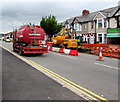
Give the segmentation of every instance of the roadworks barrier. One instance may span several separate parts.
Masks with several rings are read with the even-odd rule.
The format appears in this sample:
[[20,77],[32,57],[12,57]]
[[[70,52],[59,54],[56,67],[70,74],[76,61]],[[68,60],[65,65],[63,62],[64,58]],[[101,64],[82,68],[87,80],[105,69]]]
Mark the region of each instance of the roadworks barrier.
[[99,55],[100,51],[101,51],[103,56],[107,56],[112,57],[120,58],[120,45],[116,45],[106,44],[91,44],[83,43],[81,48],[84,49],[84,48],[91,49],[93,54],[95,54]]
[[48,50],[51,51],[61,53],[69,55],[78,56],[78,51],[76,50],[66,49],[62,48],[50,47],[49,45]]

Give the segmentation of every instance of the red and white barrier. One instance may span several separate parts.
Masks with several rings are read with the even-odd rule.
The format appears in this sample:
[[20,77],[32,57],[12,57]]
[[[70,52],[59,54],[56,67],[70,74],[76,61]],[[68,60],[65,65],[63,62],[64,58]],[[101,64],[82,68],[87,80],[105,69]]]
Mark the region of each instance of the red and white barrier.
[[48,46],[48,50],[51,51],[53,50],[53,47]]
[[60,48],[58,53],[64,53],[64,48]]
[[70,53],[69,54],[74,56],[78,56],[78,51],[76,50],[70,50]]
[[64,49],[64,53],[69,55],[70,53],[70,49]]
[[56,52],[60,52],[59,51],[60,48],[53,47],[52,51]]
[[78,51],[77,50],[73,50],[61,48],[52,47],[48,47],[48,50],[51,51],[55,52],[62,53],[69,55],[78,56]]

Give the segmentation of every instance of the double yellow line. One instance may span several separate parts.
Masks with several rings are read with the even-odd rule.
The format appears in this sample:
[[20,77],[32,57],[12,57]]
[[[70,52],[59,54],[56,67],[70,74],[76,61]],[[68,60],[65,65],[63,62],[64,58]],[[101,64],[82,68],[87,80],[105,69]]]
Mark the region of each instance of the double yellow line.
[[[102,101],[106,102],[110,102],[108,100],[103,97],[100,96],[96,94],[81,86],[77,84],[76,84],[73,82],[61,76],[56,73],[55,73],[52,71],[36,63],[31,60],[27,60],[27,59],[17,54],[2,46],[0,46],[11,53],[19,58],[32,66],[33,66],[37,69],[43,70],[42,71],[45,75],[46,73],[54,78],[62,83],[63,83],[67,86],[75,90],[79,93],[81,93],[84,97],[85,99],[85,96],[87,100],[94,100],[98,102],[102,102]],[[72,89],[71,91],[73,91]]]
[[[86,89],[79,85],[74,83],[74,82],[71,81],[61,76],[46,68],[30,60],[29,61],[38,68],[48,73],[52,76],[59,80],[60,81],[71,87],[75,89],[86,96],[92,100],[97,100],[95,101],[102,102],[100,101],[98,100],[103,100],[107,102],[108,102],[108,100],[92,92],[87,89]],[[90,96],[90,94],[91,94],[91,95]]]

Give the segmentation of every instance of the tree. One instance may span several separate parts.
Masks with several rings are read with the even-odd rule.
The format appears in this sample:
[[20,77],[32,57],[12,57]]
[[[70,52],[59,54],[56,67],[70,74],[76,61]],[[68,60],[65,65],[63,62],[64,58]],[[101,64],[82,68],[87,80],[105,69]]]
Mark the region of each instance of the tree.
[[51,16],[46,17],[42,17],[42,19],[40,23],[41,26],[44,30],[47,35],[49,35],[50,39],[54,34],[58,34],[56,33],[60,32],[60,31],[62,27],[62,25],[58,24],[56,19],[55,16],[49,15]]

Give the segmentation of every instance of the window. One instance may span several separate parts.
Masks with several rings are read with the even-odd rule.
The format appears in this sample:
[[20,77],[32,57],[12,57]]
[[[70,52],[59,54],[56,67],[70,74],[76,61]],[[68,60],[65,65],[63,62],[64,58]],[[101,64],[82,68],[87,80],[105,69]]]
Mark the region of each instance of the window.
[[104,28],[107,28],[107,20],[104,20]]
[[102,34],[98,34],[98,39],[99,43],[102,43]]
[[90,36],[90,40],[89,38],[90,41],[90,44],[94,44],[94,36]]
[[107,44],[107,36],[106,38],[107,34],[104,34],[104,43]]
[[77,28],[76,31],[79,31],[79,24],[78,23],[76,24]]
[[70,28],[70,26],[71,25],[67,24],[64,26]]
[[77,30],[78,32],[80,28],[78,22],[77,25]]
[[95,28],[94,27],[94,22],[91,22],[91,29]]
[[81,24],[77,23],[77,31],[81,31]]
[[102,28],[103,27],[102,20],[101,18],[99,21],[98,19],[98,28]]
[[68,23],[68,28],[70,28],[70,25]]
[[108,26],[108,21],[105,19],[100,19],[98,20],[97,21],[97,28],[107,28]]
[[80,23],[79,26],[79,30],[82,31],[82,27]]
[[77,30],[77,24],[74,24],[74,29]]
[[81,31],[81,24],[77,23],[75,24],[74,25],[74,29],[77,31]]

